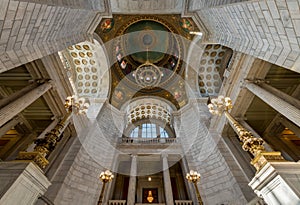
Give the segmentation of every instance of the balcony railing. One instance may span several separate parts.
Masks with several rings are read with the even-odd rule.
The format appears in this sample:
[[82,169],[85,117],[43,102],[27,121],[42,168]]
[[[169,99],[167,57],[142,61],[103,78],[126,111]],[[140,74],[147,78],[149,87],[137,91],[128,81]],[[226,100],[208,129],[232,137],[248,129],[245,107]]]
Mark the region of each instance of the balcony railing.
[[112,205],[126,205],[126,200],[109,200],[109,203],[107,204]]
[[177,139],[175,138],[127,138],[123,137],[119,139],[119,143],[122,144],[168,144],[177,143]]
[[[126,200],[109,200],[109,201],[108,205],[126,205]],[[190,200],[175,200],[175,205],[193,205],[193,202]],[[145,205],[142,203],[137,203],[134,205]],[[159,205],[164,205],[164,203],[160,203]],[[154,204],[152,205],[156,205],[158,204]]]
[[192,200],[175,200],[175,205],[192,205],[193,204]]

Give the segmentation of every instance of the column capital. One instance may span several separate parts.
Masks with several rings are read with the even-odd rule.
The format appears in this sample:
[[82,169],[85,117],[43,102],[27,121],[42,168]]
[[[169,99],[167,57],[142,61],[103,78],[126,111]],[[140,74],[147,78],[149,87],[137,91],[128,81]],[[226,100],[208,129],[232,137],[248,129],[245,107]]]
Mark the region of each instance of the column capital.
[[163,159],[168,157],[168,153],[163,152],[162,151],[161,156]]
[[136,153],[132,153],[131,155],[130,153],[131,158],[137,158],[138,155]]

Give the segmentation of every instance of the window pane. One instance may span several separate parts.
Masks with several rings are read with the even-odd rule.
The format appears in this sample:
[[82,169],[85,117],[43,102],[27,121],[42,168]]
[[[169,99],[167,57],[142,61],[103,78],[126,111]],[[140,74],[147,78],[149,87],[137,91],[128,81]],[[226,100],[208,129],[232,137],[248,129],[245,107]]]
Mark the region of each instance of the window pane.
[[133,129],[130,135],[130,137],[136,138],[137,136],[138,138],[138,128],[140,127],[135,127],[137,128]]
[[[141,132],[142,136],[140,137],[145,138],[157,138],[158,132],[157,134],[156,126],[158,125],[154,124],[147,123],[143,124],[139,127],[142,129]],[[161,138],[167,138],[169,137],[167,132],[166,131],[166,130],[161,127],[159,127],[159,133]],[[138,129],[137,131],[137,136],[138,134]]]
[[160,137],[163,138],[168,138],[169,137],[168,134],[165,129],[164,129],[160,127]]
[[151,124],[151,136],[150,134],[151,138],[156,138],[157,137],[156,134],[156,125],[155,124]]

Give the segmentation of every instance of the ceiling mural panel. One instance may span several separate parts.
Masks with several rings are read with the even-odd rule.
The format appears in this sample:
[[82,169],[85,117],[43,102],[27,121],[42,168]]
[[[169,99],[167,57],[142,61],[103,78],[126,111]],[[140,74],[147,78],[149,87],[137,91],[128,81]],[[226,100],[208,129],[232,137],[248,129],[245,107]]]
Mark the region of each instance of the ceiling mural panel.
[[110,101],[116,108],[121,108],[124,103],[133,98],[140,97],[147,97],[151,96],[164,98],[174,104],[178,110],[187,103],[187,96],[185,91],[184,72],[185,63],[184,58],[187,46],[184,41],[189,41],[194,37],[188,32],[197,30],[197,29],[192,19],[188,18],[182,18],[178,15],[114,15],[112,19],[103,19],[97,28],[96,33],[102,38],[110,59],[111,67],[111,75],[112,79]]

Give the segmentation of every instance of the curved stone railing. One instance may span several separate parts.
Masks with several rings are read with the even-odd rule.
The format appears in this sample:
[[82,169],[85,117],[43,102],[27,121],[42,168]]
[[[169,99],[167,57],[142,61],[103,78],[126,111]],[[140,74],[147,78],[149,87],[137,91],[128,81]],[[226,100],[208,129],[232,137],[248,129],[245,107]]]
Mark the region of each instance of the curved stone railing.
[[126,205],[126,200],[109,200],[109,201],[108,205]]
[[192,200],[175,200],[175,205],[192,205],[193,204]]
[[123,137],[119,139],[119,143],[122,144],[166,144],[177,143],[177,138],[131,138]]

